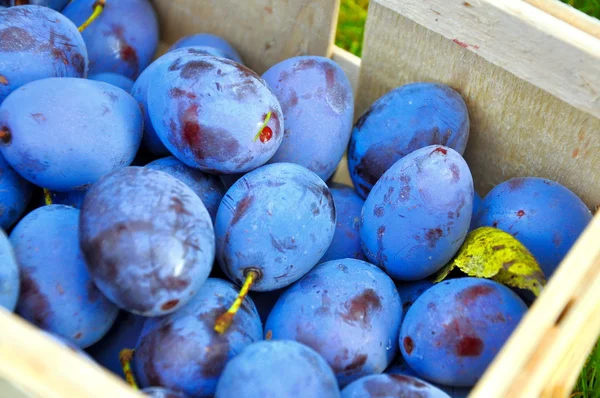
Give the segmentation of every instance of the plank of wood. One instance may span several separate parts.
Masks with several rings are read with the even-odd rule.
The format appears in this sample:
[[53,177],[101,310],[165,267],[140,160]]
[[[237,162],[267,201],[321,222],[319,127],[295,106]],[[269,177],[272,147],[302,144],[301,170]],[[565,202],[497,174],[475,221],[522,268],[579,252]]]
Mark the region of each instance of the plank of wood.
[[269,67],[285,59],[300,55],[313,55],[330,56],[332,50],[340,0],[247,0],[243,1],[231,0],[152,0],[159,17],[162,40],[171,43],[186,35],[197,33],[210,33],[219,35],[229,41],[241,54],[246,64],[260,75]]
[[[378,4],[392,9],[407,18],[453,41],[458,45],[476,53],[490,62],[543,89],[577,108],[600,118],[600,39],[566,21],[522,0],[431,0],[426,2],[417,0],[376,0]],[[591,19],[587,18],[581,13],[582,18],[590,23]],[[600,21],[596,20],[594,25],[600,28]]]
[[[478,192],[485,195],[496,184],[516,176],[537,176],[553,179],[573,190],[592,208],[600,203],[600,120],[587,113],[577,109],[532,84],[493,64],[472,51],[398,13],[400,6],[407,8],[440,3],[436,0],[425,2],[418,0],[374,0],[370,6],[361,65],[357,114],[366,109],[375,99],[397,86],[416,81],[433,81],[445,83],[458,90],[466,100],[471,120],[471,134],[465,156],[471,168]],[[479,19],[472,17],[467,20],[458,20],[456,24],[463,23],[462,29],[479,25]],[[455,0],[448,0],[448,4],[468,10],[476,8],[474,0],[472,8],[457,4]],[[395,3],[395,9],[387,8],[384,4]],[[530,63],[529,58],[523,58],[522,64]],[[480,4],[488,4],[488,1],[480,0]],[[434,16],[443,17],[430,11]]]
[[360,71],[360,67],[361,59],[353,54],[339,47],[334,46],[333,52],[331,57],[344,71],[350,81],[353,91],[355,100],[357,98],[359,77]]
[[17,398],[41,397],[48,398],[104,398],[108,397],[131,398],[142,398],[143,395],[133,390],[121,380],[103,369],[43,334],[36,328],[19,317],[8,312],[0,307],[0,367],[0,397]]
[[528,3],[561,20],[566,22],[579,29],[599,39],[600,39],[600,24],[598,23],[598,19],[583,13],[571,6],[559,0],[523,0]]
[[536,301],[470,395],[471,398],[530,397],[567,397],[571,391],[579,371],[597,339],[600,329],[600,246],[597,241],[600,234],[600,213],[595,217],[568,254],[540,296]]

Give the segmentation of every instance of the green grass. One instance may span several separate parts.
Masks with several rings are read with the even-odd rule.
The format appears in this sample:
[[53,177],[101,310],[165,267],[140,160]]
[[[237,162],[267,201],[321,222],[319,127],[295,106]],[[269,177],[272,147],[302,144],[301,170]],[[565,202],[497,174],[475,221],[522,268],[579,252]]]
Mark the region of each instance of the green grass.
[[[361,56],[364,31],[364,26],[367,16],[368,0],[341,0],[340,14],[336,36],[336,44],[357,56]],[[600,341],[594,349],[587,362],[578,380],[571,398],[600,398]],[[590,15],[600,19],[600,0],[560,0]]]

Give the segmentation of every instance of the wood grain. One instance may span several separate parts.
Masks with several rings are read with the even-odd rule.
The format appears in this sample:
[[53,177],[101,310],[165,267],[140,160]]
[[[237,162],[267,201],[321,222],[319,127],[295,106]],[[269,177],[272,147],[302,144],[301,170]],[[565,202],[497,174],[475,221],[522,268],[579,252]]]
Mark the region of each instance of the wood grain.
[[0,306],[0,367],[0,398],[28,398],[32,397],[55,398],[98,398],[115,397],[122,398],[140,398],[144,396],[134,391],[121,380],[106,371],[42,334],[39,330],[17,316],[9,313]]
[[[548,92],[579,109],[600,118],[600,39],[566,21],[522,0],[431,0],[427,1],[411,0],[377,0],[376,3],[394,10],[409,19],[476,53],[485,59]],[[583,21],[594,21],[580,13]],[[595,20],[595,26],[600,27],[600,21]]]
[[159,17],[161,32],[161,40],[171,44],[183,36],[198,33],[213,33],[221,36],[230,42],[241,54],[247,66],[261,74],[271,66],[285,59],[300,55],[313,55],[330,56],[333,44],[340,0],[152,0]]
[[[538,176],[556,180],[574,191],[592,208],[600,203],[600,120],[569,105],[532,84],[493,64],[477,54],[382,5],[382,0],[371,2],[367,22],[359,85],[357,108],[358,115],[377,98],[396,86],[417,81],[433,81],[445,83],[456,89],[465,97],[471,117],[471,134],[465,156],[471,167],[478,192],[485,195],[496,184],[516,176]],[[418,0],[405,0],[396,3],[409,4],[425,3]],[[447,3],[457,4],[452,0]]]

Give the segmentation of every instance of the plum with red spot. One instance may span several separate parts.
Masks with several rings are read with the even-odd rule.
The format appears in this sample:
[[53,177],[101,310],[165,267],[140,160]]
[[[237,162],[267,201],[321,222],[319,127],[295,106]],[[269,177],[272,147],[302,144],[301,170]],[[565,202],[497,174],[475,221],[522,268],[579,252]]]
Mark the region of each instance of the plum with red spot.
[[159,386],[171,389],[193,397],[210,397],[214,395],[217,383],[226,364],[247,346],[262,339],[263,328],[258,313],[253,303],[249,298],[245,298],[231,326],[225,334],[219,334],[214,329],[215,319],[224,312],[237,295],[237,288],[229,282],[209,277],[189,303],[177,311],[164,317],[147,319],[135,349],[133,363],[138,382],[142,387]]
[[243,60],[238,52],[228,41],[221,37],[213,34],[202,33],[192,35],[183,37],[173,44],[169,50],[170,51],[181,48],[190,47],[203,47],[207,49],[213,49],[208,51],[218,52],[218,54],[212,54],[220,57],[227,58],[240,64],[243,64]]
[[351,132],[354,109],[353,92],[349,81],[343,70],[331,59],[314,56],[300,56],[285,60],[275,65],[263,74],[263,77],[280,102],[283,111],[285,132],[281,146],[269,162],[287,162],[299,164],[311,170],[324,180],[328,179],[335,171],[347,147]]
[[437,387],[415,377],[398,374],[382,374],[366,376],[355,381],[343,389],[341,393],[341,398],[396,398],[400,397],[431,398],[451,398],[449,395]]
[[360,220],[362,208],[364,204],[364,200],[358,195],[352,187],[342,184],[333,183],[329,185],[335,206],[337,217],[335,233],[332,242],[320,261],[321,262],[346,258],[354,258],[362,260],[367,260],[363,252],[362,252],[360,236]]
[[0,11],[0,103],[14,90],[32,81],[52,77],[86,77],[88,66],[88,55],[85,43],[76,26],[67,18],[53,9],[36,5],[25,5],[17,7],[13,7]]
[[326,262],[319,265],[282,294],[269,316],[265,325],[265,331],[275,340],[295,340],[312,348],[322,355],[335,372],[339,385],[343,386],[365,375],[382,373],[392,361],[397,352],[402,305],[393,281],[376,266],[357,259],[344,259]]
[[359,194],[365,198],[378,180],[394,163],[415,150],[429,145],[442,145],[453,149],[462,155],[466,147],[469,135],[470,125],[468,110],[464,101],[460,94],[449,86],[437,83],[411,83],[397,88],[387,93],[373,103],[355,124],[348,148],[348,165],[351,178]]
[[329,188],[316,174],[301,166],[289,163],[278,163],[264,166],[244,175],[228,190],[219,207],[215,225],[215,231],[217,239],[217,258],[221,267],[231,280],[241,285],[251,270],[259,275],[251,288],[256,291],[271,291],[287,286],[299,279],[315,266],[328,248],[334,235],[336,216],[334,204]]
[[[228,59],[194,54],[183,54],[171,62],[160,62],[151,73],[161,77],[149,85],[147,92],[147,111],[158,137],[170,152],[185,164],[213,174],[228,174],[245,173],[266,163],[278,149],[283,138],[283,117],[279,103],[264,81],[253,71]],[[190,49],[183,48],[175,51],[185,51]]]
[[78,234],[79,210],[64,205],[50,205],[36,209],[23,218],[15,227],[10,236],[16,260],[20,266],[21,279],[20,294],[16,312],[31,323],[80,347],[84,348],[96,342],[106,334],[118,315],[118,308],[103,296],[94,284],[88,271],[78,244]]
[[524,177],[511,179],[498,185],[488,193],[483,202],[477,226],[492,226],[503,230],[511,234],[528,248],[537,260],[547,278],[550,278],[555,270],[592,218],[592,213],[581,199],[574,193],[562,185],[552,180],[534,177]]
[[79,242],[94,282],[107,297],[121,308],[142,316],[162,316],[173,312],[190,301],[207,278],[214,261],[215,243],[213,228],[209,213],[199,197],[185,184],[167,173],[149,168],[128,167],[106,175],[91,187],[84,198],[79,226]]
[[432,382],[457,387],[467,387],[475,384],[517,325],[527,310],[527,306],[512,290],[494,281],[477,278],[459,278],[440,283],[429,289],[418,298],[406,314],[400,333],[399,342],[404,359],[419,376]]
[[[149,0],[129,0],[125,1],[106,1],[102,12],[82,33],[89,55],[89,74],[94,74],[106,72],[118,73],[132,79],[136,79],[139,75],[151,62],[158,45],[159,34],[156,14]],[[91,15],[97,2],[96,0],[80,0],[70,2],[62,12],[68,18],[78,26],[82,25]]]
[[463,243],[470,225],[474,193],[472,176],[467,164],[460,154],[448,147],[434,145],[418,149],[393,164],[376,183],[366,200],[362,211],[360,232],[363,251],[368,259],[381,267],[394,279],[408,281],[423,279],[438,271],[453,257]]

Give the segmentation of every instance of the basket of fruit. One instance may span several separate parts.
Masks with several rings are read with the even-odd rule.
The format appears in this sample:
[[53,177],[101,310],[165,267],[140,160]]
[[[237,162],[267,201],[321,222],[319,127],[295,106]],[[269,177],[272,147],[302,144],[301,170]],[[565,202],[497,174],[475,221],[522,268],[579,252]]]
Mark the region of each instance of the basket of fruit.
[[529,0],[376,0],[371,2],[361,60],[333,45],[339,2],[330,0],[253,0],[245,2],[192,0],[0,0],[0,247],[0,397],[8,397],[443,397],[568,396],[600,331],[600,218],[591,212],[600,202],[600,72],[600,22],[554,0]]

